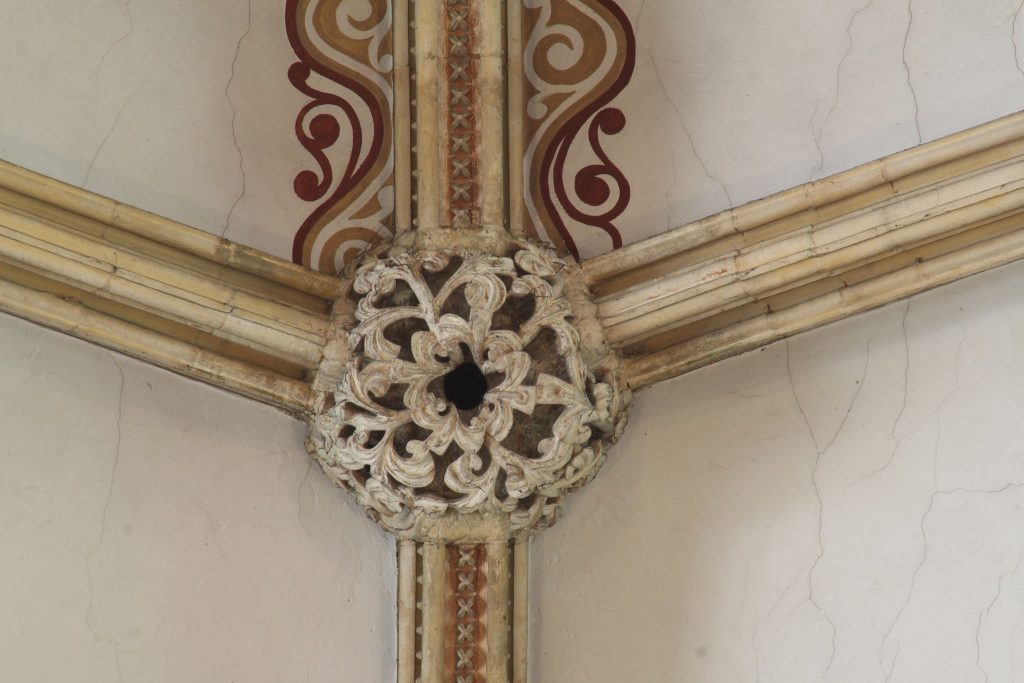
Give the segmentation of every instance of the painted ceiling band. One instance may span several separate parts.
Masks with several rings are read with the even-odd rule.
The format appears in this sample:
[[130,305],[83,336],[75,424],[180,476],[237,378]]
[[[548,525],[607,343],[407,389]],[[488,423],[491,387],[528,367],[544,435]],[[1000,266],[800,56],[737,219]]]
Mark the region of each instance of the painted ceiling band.
[[[402,683],[523,682],[526,678],[528,537],[556,521],[563,498],[593,479],[625,426],[632,390],[772,341],[1024,256],[1024,115],[1018,114],[734,210],[578,265],[537,238],[572,252],[573,221],[616,237],[614,221],[629,196],[628,182],[602,148],[606,136],[622,132],[625,120],[610,104],[633,72],[632,30],[612,1],[527,1],[513,9],[482,0],[370,3],[370,14],[355,16],[339,0],[296,0],[287,4],[288,33],[300,61],[289,71],[293,84],[310,99],[299,113],[295,132],[317,166],[295,176],[295,192],[315,206],[296,238],[296,260],[345,277],[320,274],[13,167],[0,166],[0,309],[290,411],[308,423],[307,450],[398,542],[398,680]],[[536,60],[568,37],[568,26],[581,27],[587,57],[547,75]],[[583,131],[596,162],[565,178],[567,149]],[[524,75],[526,88],[508,87],[512,73]],[[509,192],[522,178],[522,204]]]
[[[624,243],[615,222],[630,202],[629,180],[604,150],[604,138],[621,133],[627,124],[621,110],[610,105],[631,80],[636,60],[636,40],[629,19],[614,0],[533,0],[521,3],[483,3],[472,0],[444,0],[441,7],[404,0],[372,0],[368,17],[354,17],[352,6],[332,0],[288,0],[285,19],[288,36],[298,60],[289,71],[290,82],[309,99],[298,114],[294,133],[316,164],[295,176],[295,194],[314,207],[295,234],[293,249],[294,262],[331,273],[339,272],[370,244],[414,227],[501,230],[541,239],[579,260],[577,241],[580,231],[595,229],[607,234],[613,249]],[[593,161],[576,170],[568,168],[568,152],[581,144]],[[572,45],[573,62],[567,65],[552,55]]]

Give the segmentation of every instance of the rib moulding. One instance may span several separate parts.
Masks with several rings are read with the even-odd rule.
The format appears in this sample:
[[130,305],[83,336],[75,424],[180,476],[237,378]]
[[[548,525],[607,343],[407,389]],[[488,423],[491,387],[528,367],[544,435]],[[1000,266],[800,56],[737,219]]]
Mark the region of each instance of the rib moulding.
[[[611,345],[623,356],[628,384],[638,389],[775,341],[1024,257],[1024,113],[1018,113],[695,222],[583,263],[583,272],[594,295],[597,317]],[[330,386],[345,358],[344,344],[331,341],[331,308],[342,288],[342,279],[320,273],[0,161],[0,310],[300,415],[310,412],[315,388]]]
[[[561,500],[593,479],[625,425],[632,390],[1024,256],[1024,114],[1017,114],[702,220],[578,265],[546,246],[518,235],[505,219],[460,226],[458,221],[494,210],[506,179],[483,177],[480,207],[448,213],[451,225],[425,223],[363,253],[344,278],[324,275],[0,161],[0,310],[289,411],[308,423],[308,452],[399,542],[398,681],[480,680],[523,683],[527,675],[528,537],[556,521]],[[448,198],[459,175],[434,178]],[[493,33],[503,26],[498,15],[482,14]],[[454,2],[444,10],[460,21],[463,9]],[[474,382],[449,379],[465,371],[476,377]],[[436,56],[421,43],[425,64]]]
[[306,412],[311,404],[311,388],[329,350],[330,306],[338,291],[339,280],[37,174],[0,161],[0,310],[297,414]]
[[582,264],[595,298],[598,318],[609,341],[624,357],[626,378],[635,390],[766,344],[1024,257],[1024,114],[1018,113],[771,196],[681,227]]

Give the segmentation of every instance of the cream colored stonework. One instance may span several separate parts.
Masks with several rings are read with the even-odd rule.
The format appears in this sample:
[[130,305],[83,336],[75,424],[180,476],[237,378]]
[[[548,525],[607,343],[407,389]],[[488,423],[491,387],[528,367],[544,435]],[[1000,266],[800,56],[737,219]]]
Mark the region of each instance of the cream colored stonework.
[[[522,37],[508,33],[522,9],[478,0],[396,3],[394,114],[396,238],[363,255],[342,277],[324,275],[12,166],[0,164],[0,309],[287,411],[307,421],[309,449],[331,478],[353,492],[359,504],[399,539],[398,672],[399,683],[524,682],[526,675],[528,536],[553,523],[563,496],[591,481],[623,428],[632,390],[1024,256],[1024,115],[1016,114],[702,220],[576,265],[523,235],[523,147]],[[461,409],[443,386],[448,374],[468,363],[487,383],[476,406]]]

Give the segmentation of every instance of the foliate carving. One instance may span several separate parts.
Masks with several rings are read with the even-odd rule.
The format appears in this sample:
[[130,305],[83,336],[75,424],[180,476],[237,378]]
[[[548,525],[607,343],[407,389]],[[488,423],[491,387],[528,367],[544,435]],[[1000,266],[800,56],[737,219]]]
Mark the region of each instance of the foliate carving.
[[502,257],[463,249],[398,254],[366,260],[354,273],[355,323],[348,336],[352,356],[334,393],[323,396],[311,420],[309,446],[329,475],[351,490],[370,512],[392,530],[409,530],[420,516],[447,513],[501,512],[510,514],[514,530],[552,522],[562,495],[592,478],[604,459],[606,447],[624,428],[626,401],[612,369],[595,370],[585,363],[581,336],[563,289],[578,272],[547,249],[518,240]]

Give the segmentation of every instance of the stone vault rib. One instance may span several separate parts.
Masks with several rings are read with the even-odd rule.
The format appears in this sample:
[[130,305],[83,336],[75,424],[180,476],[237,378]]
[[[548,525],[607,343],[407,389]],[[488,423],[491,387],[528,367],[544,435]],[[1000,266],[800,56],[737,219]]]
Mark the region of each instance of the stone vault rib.
[[473,0],[417,3],[395,0],[397,95],[393,123],[396,139],[415,141],[417,151],[396,157],[396,235],[349,262],[344,279],[324,275],[0,162],[0,309],[292,412],[308,422],[307,450],[398,542],[398,682],[523,683],[526,679],[529,536],[555,521],[563,498],[592,479],[625,426],[631,391],[775,340],[1024,256],[1024,114],[1015,115],[688,225],[578,266],[522,234],[522,126],[522,92],[509,79],[523,74],[519,6]]
[[324,356],[329,330],[329,307],[339,287],[338,280],[62,183],[0,161],[0,310],[102,345],[165,368],[299,414],[311,405],[311,384]]
[[816,327],[1024,257],[1024,113],[1018,113],[692,223],[582,264],[596,299],[597,315],[610,343],[623,355],[628,383],[637,389]]

